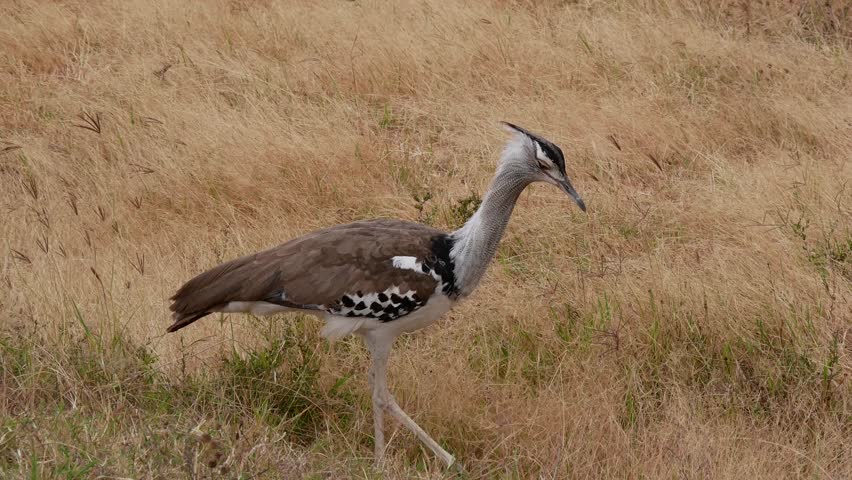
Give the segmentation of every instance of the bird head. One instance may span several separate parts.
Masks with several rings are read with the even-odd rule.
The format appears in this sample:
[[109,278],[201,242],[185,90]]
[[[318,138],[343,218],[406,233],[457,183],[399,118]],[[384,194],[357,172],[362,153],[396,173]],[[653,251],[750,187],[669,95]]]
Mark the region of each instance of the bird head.
[[529,182],[545,182],[555,185],[571,197],[577,204],[581,210],[586,211],[586,207],[584,202],[572,185],[565,169],[565,160],[562,150],[556,145],[544,138],[516,125],[507,122],[503,122],[505,129],[514,135],[503,154],[503,168],[511,168],[522,173]]

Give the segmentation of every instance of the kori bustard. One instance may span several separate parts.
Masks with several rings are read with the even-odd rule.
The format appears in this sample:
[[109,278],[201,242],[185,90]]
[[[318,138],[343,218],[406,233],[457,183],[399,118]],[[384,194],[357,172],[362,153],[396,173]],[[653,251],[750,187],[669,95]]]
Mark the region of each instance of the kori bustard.
[[387,388],[386,368],[391,347],[400,334],[422,328],[434,322],[477,287],[495,253],[516,202],[524,188],[535,181],[551,183],[566,192],[584,212],[585,204],[573,187],[566,173],[564,156],[560,148],[549,141],[518,126],[504,122],[505,127],[512,135],[503,152],[495,175],[478,210],[459,230],[447,233],[428,226],[401,220],[383,219],[363,221],[329,227],[289,241],[276,247],[229,261],[198,275],[182,286],[172,298],[173,323],[167,331],[174,332],[213,312],[245,312],[257,315],[294,311],[314,314],[326,320],[321,334],[331,340],[355,333],[363,338],[373,358],[369,378],[372,391],[375,461],[380,464],[385,452],[383,421],[385,413],[389,413],[409,429],[449,467],[455,460],[401,409]]

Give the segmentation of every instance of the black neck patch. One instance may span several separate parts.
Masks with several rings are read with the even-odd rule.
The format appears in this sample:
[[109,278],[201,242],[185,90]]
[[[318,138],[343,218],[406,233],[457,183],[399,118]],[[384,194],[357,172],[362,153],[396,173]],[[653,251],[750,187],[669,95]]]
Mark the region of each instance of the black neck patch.
[[442,290],[444,294],[450,297],[458,297],[458,291],[454,271],[455,264],[450,257],[450,253],[453,245],[453,239],[447,234],[441,234],[432,238],[431,243],[431,257],[426,259],[426,265],[439,275],[444,285]]

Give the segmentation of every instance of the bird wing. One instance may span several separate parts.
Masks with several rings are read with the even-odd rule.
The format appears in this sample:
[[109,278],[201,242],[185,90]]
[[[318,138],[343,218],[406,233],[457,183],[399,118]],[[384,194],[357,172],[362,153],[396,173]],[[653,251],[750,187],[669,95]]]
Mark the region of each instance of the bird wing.
[[168,331],[174,331],[212,312],[221,311],[231,302],[267,302],[298,309],[323,310],[336,315],[373,317],[388,321],[421,307],[441,284],[451,280],[452,268],[447,261],[449,246],[447,233],[421,224],[396,220],[370,220],[335,226],[314,232],[261,252],[237,258],[206,271],[185,283],[171,299],[175,322]]

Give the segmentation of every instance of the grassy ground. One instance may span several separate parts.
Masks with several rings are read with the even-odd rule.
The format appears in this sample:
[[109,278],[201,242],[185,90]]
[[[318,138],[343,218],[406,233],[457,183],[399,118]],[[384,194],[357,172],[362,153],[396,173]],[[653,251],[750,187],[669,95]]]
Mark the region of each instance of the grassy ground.
[[590,209],[584,216],[556,188],[535,185],[523,195],[492,268],[479,291],[435,326],[401,339],[391,361],[391,386],[402,406],[464,463],[469,478],[852,478],[852,203],[852,11],[841,2],[545,1],[274,2],[270,1],[143,2],[10,0],[0,10],[0,478],[441,478],[448,475],[411,435],[390,422],[390,462],[384,473],[373,469],[366,350],[356,338],[329,345],[318,337],[319,321],[297,317],[214,316],[169,336],[167,298],[187,278],[223,260],[269,246],[326,225],[378,216],[401,217],[453,229],[470,214],[490,177],[504,137],[496,121],[508,120],[542,133],[565,149],[569,171]]

